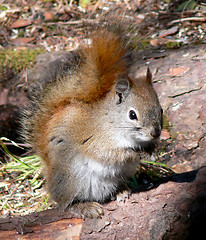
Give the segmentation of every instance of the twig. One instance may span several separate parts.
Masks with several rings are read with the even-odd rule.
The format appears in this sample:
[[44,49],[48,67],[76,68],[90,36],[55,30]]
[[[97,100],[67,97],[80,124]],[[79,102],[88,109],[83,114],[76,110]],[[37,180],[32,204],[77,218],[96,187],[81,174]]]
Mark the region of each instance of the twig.
[[[26,147],[30,147],[30,145],[28,144],[16,143],[19,145],[17,146]],[[5,145],[10,146],[14,146],[14,144],[13,143],[5,142],[4,143]]]
[[170,26],[174,24],[175,23],[183,22],[188,21],[198,21],[205,22],[206,21],[206,17],[187,17],[189,18],[185,18],[174,20],[169,23],[168,22],[168,26]]
[[[206,14],[206,11],[198,9],[193,9],[195,10],[186,10],[185,9],[184,14],[191,14],[198,13],[202,13],[203,15]],[[159,11],[159,14],[164,15],[162,14],[167,15],[168,15],[168,11],[161,10],[163,11]],[[182,13],[175,11],[171,13],[174,15],[181,15]]]
[[185,10],[188,5],[192,0],[189,0],[185,5],[181,13],[181,18],[182,20],[183,16]]
[[96,23],[97,21],[98,20],[88,19],[83,19],[79,20],[71,21],[64,22],[60,21],[56,22],[48,22],[42,25],[53,25],[57,24],[66,25],[75,25],[87,23]]

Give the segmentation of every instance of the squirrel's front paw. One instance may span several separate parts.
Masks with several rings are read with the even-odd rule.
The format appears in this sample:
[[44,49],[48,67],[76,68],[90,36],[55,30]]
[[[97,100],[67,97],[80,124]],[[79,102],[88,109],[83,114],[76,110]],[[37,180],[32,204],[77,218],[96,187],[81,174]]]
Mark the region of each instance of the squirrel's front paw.
[[78,216],[79,214],[81,218],[100,218],[103,214],[104,216],[103,206],[96,202],[84,202],[82,203],[76,203],[70,207],[70,210],[73,212],[77,213]]

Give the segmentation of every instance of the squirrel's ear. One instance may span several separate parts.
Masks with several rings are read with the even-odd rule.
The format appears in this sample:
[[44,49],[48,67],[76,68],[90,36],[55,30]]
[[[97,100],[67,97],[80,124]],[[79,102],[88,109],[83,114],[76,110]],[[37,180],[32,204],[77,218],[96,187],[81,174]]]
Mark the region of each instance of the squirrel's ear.
[[152,84],[152,75],[150,70],[149,67],[147,68],[146,81],[151,84]]
[[145,66],[144,66],[137,68],[134,72],[129,75],[132,80],[132,82],[136,82],[134,83],[138,84],[138,82],[145,82],[151,85],[152,85],[152,75],[150,70],[149,67]]
[[129,80],[127,79],[123,79],[119,80],[116,84],[116,93],[118,97],[117,105],[118,104],[119,104],[123,102],[127,95],[129,91],[130,85]]
[[129,88],[130,85],[128,80],[126,79],[123,79],[119,80],[116,84],[116,92],[119,93],[124,94],[128,92]]

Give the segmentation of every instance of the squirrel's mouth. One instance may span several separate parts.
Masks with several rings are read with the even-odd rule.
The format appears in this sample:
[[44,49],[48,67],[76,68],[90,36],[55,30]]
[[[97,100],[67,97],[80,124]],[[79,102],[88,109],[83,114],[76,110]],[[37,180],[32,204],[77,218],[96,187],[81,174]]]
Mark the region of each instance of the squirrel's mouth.
[[138,142],[138,145],[134,147],[134,150],[138,152],[146,152],[150,154],[152,153],[157,146],[158,142],[158,139],[154,140],[146,141],[142,141]]

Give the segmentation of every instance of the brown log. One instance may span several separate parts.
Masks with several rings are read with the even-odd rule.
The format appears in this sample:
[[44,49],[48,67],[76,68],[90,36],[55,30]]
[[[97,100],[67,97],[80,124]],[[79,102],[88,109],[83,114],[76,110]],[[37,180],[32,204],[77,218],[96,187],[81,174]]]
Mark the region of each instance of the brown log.
[[53,209],[27,215],[26,216],[10,217],[0,219],[0,239],[94,239],[142,239],[146,240],[161,239],[198,239],[198,233],[201,237],[204,231],[204,227],[206,212],[206,166],[196,171],[187,172],[182,174],[177,174],[165,178],[158,182],[149,185],[141,189],[135,189],[131,197],[125,202],[121,202],[113,201],[104,205],[104,216],[100,219],[89,219],[83,220],[76,218],[74,214],[68,212],[63,214],[57,209]]

